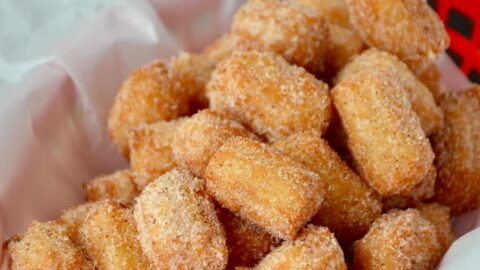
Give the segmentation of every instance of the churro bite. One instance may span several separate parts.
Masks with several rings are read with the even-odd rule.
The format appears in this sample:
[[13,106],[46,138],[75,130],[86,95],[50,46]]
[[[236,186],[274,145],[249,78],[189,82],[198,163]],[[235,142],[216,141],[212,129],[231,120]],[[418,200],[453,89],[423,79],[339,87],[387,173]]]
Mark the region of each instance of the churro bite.
[[208,107],[208,100],[206,96],[205,89],[207,83],[210,78],[211,73],[215,67],[216,62],[203,54],[198,54],[182,52],[179,55],[171,59],[170,62],[171,67],[174,73],[176,73],[183,88],[189,94],[189,103],[190,111],[193,112]]
[[442,22],[437,15],[428,5],[426,1],[418,0],[406,0],[402,1],[394,0],[346,0],[349,11],[351,21],[355,29],[359,32],[366,43],[371,46],[394,54],[414,70],[418,70],[426,66],[430,61],[436,59],[444,51],[449,47],[450,40]]
[[249,40],[241,38],[241,37],[230,32],[227,32],[217,39],[211,44],[206,47],[202,53],[206,57],[211,61],[217,64],[228,58],[234,51],[243,51],[258,50],[260,51],[265,50],[259,43],[253,40]]
[[137,231],[133,216],[133,212],[131,208],[126,208],[115,202],[109,200],[105,200],[93,206],[88,212],[80,229],[82,244],[97,269],[148,269],[149,267],[147,260],[143,255],[140,245],[137,239]]
[[362,40],[359,34],[353,30],[339,25],[333,24],[329,24],[330,39],[328,51],[326,58],[326,65],[327,69],[325,73],[329,75],[334,74],[342,68],[364,49],[364,45]]
[[171,120],[183,115],[188,114],[189,110],[188,102],[189,96],[179,81],[178,75],[172,71],[167,62],[163,60],[157,60],[135,70],[134,70],[122,85],[116,97],[108,119],[108,127],[110,138],[117,148],[127,157],[129,156],[128,138],[131,131],[139,125],[143,123],[149,124],[161,120]]
[[441,74],[434,62],[430,62],[425,68],[421,70],[416,72],[416,75],[419,80],[429,89],[436,101],[437,102],[441,101],[440,100],[442,95],[446,92],[446,88],[441,84]]
[[176,129],[181,122],[184,121],[184,117],[170,121],[159,121],[155,123],[146,125],[144,124],[139,126],[131,132],[129,140],[130,148],[131,149],[130,158],[131,168],[134,174],[134,180],[140,190],[157,177],[169,171],[177,165],[173,156],[172,145],[173,137]]
[[413,189],[409,194],[405,195],[401,195],[399,194],[384,198],[383,199],[383,211],[386,212],[392,209],[404,209],[417,206],[418,204],[431,198],[435,195],[435,181],[437,177],[437,170],[434,166],[432,168],[425,178],[425,179],[416,186]]
[[450,207],[453,215],[457,215],[479,207],[480,205],[480,154],[480,85],[474,84],[470,88],[463,91],[455,92],[451,92],[443,95],[440,101],[440,105],[445,115],[445,123],[442,129],[432,137],[432,142],[434,150],[436,154],[436,163],[438,171],[438,178],[436,184],[435,195],[434,200],[440,203]]
[[319,176],[306,168],[302,165],[274,148],[254,140],[240,137],[233,137],[223,144],[211,158],[205,171],[206,184],[209,192],[219,204],[253,223],[262,227],[274,236],[284,239],[294,239],[299,231],[317,212],[322,203],[325,191],[325,186],[320,180]]
[[86,193],[86,198],[88,202],[92,202],[99,201],[106,199],[110,199],[127,205],[132,204],[133,200],[139,193],[139,191],[135,183],[135,178],[131,170],[127,169],[115,172],[109,175],[105,175],[99,176],[88,182],[84,186]]
[[224,231],[215,211],[215,207],[205,192],[204,182],[183,169],[175,169],[163,175],[147,186],[136,200],[134,208],[134,215],[139,233],[139,238],[144,254],[149,260],[153,268],[158,269],[223,269],[227,264],[227,258],[228,254]]
[[301,232],[295,241],[286,241],[279,247],[274,250],[263,259],[252,269],[256,270],[271,269],[285,270],[296,269],[301,270],[305,269],[332,270],[346,270],[347,268],[344,257],[343,252],[333,234],[327,228],[308,225]]
[[422,202],[433,197],[435,193],[435,184],[437,176],[437,169],[433,165],[430,170],[426,176],[409,194],[403,195],[397,194],[383,199],[383,212],[396,208],[400,209],[404,209],[416,206]]
[[237,136],[248,137],[254,139],[256,136],[238,123],[210,110],[203,110],[180,123],[174,134],[171,147],[173,151],[174,157],[177,164],[189,169],[192,173],[198,176],[202,176],[210,158],[221,145],[230,137]]
[[402,62],[396,56],[386,53],[373,48],[364,52],[343,68],[337,75],[337,82],[342,80],[360,71],[371,70],[383,70],[392,72],[401,84],[406,90],[409,96],[413,109],[419,118],[423,129],[427,136],[439,129],[443,123],[443,114],[441,110],[436,104],[433,95],[425,85],[415,77],[414,73]]
[[434,268],[440,249],[440,245],[438,241],[435,226],[422,216],[420,212],[414,209],[406,210],[393,210],[383,215],[373,223],[369,231],[362,239],[355,242],[354,249],[354,260],[353,269],[370,270],[389,270],[393,269],[412,270],[429,270]]
[[234,18],[231,28],[231,33],[239,37],[244,40],[252,41],[259,46],[258,50],[266,50],[274,52],[282,56],[290,63],[303,67],[314,74],[323,71],[324,67],[324,61],[328,47],[328,27],[321,14],[311,11],[304,7],[280,0],[250,0],[239,9]]
[[70,208],[63,212],[63,214],[57,220],[62,223],[66,226],[68,236],[72,239],[75,244],[81,245],[82,241],[82,237],[80,232],[80,228],[84,222],[87,215],[90,210],[98,203],[94,202],[90,203],[86,203]]
[[220,112],[241,123],[258,134],[270,140],[274,140],[301,131],[313,129],[323,133],[327,129],[331,115],[331,103],[327,85],[308,73],[302,68],[290,65],[279,56],[272,53],[253,51],[246,52],[236,51],[226,60],[217,66],[207,87],[207,92],[212,110]]
[[332,231],[340,242],[351,242],[363,236],[368,230],[371,223],[381,214],[382,206],[379,196],[367,185],[366,185],[356,173],[352,171],[330,146],[320,136],[317,132],[311,131],[295,134],[274,143],[273,146],[300,162],[308,168],[319,175],[321,182],[323,182],[327,188],[325,194],[323,203],[317,214],[311,219],[314,223],[326,226]]
[[327,22],[329,33],[329,39],[327,52],[325,60],[326,64],[326,70],[321,74],[324,75],[332,76],[362,50],[364,46],[363,42],[359,34],[351,28],[347,6],[344,0],[290,0],[290,2],[302,5],[323,17]]
[[42,223],[33,220],[26,233],[9,242],[8,248],[11,258],[11,263],[10,265],[12,269],[33,270],[54,269],[77,270],[93,270],[94,268],[90,261],[86,258],[79,247],[69,238],[66,226],[60,222],[53,221]]
[[345,27],[350,27],[350,22],[348,8],[345,0],[289,0],[290,2],[298,4],[303,5],[313,11],[318,13],[325,18],[328,22]]
[[237,267],[252,267],[274,248],[280,244],[281,240],[274,237],[263,229],[241,218],[236,216],[228,210],[224,208],[218,207],[217,212],[218,217],[224,228],[226,236],[226,241],[228,248],[228,262],[227,269],[233,269]]
[[229,57],[232,52],[239,49],[237,47],[237,42],[239,39],[234,35],[229,32],[227,32],[215,40],[204,49],[201,53],[213,61],[218,64],[220,62]]
[[433,165],[434,155],[430,144],[423,131],[419,120],[412,108],[407,92],[395,74],[381,70],[358,72],[341,81],[332,91],[333,100],[348,137],[347,142],[353,156],[356,167],[361,176],[381,195],[386,197],[398,194],[408,194],[425,178]]
[[440,246],[440,252],[436,260],[436,263],[440,262],[441,257],[445,254],[451,245],[454,241],[456,237],[455,233],[452,226],[450,222],[450,209],[447,207],[437,203],[432,203],[428,204],[419,204],[416,208],[425,219],[429,221],[434,225],[436,232],[438,242]]

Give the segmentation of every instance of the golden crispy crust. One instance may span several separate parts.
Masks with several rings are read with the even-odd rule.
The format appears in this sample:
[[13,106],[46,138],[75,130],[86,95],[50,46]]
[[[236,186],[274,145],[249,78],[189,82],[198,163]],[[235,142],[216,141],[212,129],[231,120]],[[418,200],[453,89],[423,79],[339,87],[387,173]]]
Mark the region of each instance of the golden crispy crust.
[[352,59],[356,55],[361,52],[364,46],[363,42],[359,34],[351,28],[347,6],[344,0],[290,0],[290,2],[302,5],[323,17],[328,22],[329,38],[327,53],[325,58],[326,66],[326,70],[321,74],[325,76],[331,76],[334,74]]
[[451,208],[453,215],[457,215],[476,208],[480,206],[480,104],[480,85],[475,84],[470,88],[461,92],[452,92],[444,95],[440,101],[440,105],[445,115],[445,124],[443,128],[432,137],[432,143],[437,156],[436,161],[438,172],[438,179],[436,185],[436,193],[435,200]]
[[382,206],[378,195],[367,185],[362,180],[356,173],[352,171],[330,146],[320,136],[317,132],[311,131],[295,134],[276,142],[272,145],[287,154],[299,161],[308,168],[319,175],[321,180],[328,188],[325,194],[324,201],[318,213],[312,219],[314,223],[328,227],[336,236],[340,242],[351,242],[363,236],[368,230],[372,222],[381,214]]
[[140,190],[157,177],[167,172],[176,166],[171,147],[175,131],[178,126],[185,118],[180,118],[170,121],[161,121],[148,125],[144,124],[139,126],[131,132],[129,139],[131,168],[135,176],[135,182]]
[[328,22],[333,23],[337,25],[349,28],[350,27],[350,23],[348,9],[345,0],[289,0],[290,2],[302,5],[318,13],[325,18]]
[[456,237],[455,233],[450,222],[450,209],[447,207],[437,203],[430,204],[420,204],[415,208],[421,213],[422,217],[431,222],[434,226],[436,230],[437,239],[440,246],[440,251],[437,257],[434,261],[434,265],[438,263],[454,241]]
[[80,269],[85,270],[90,269],[94,269],[91,263],[87,260],[79,247],[75,245],[68,235],[66,226],[60,222],[54,221],[43,223],[33,221],[25,234],[18,239],[11,241],[8,246],[12,261],[11,263],[12,269],[31,270],[57,269],[74,270]]
[[88,213],[80,229],[82,243],[85,248],[88,255],[92,260],[97,269],[149,269],[148,263],[142,252],[140,245],[137,239],[137,231],[133,217],[133,213],[132,209],[123,207],[119,204],[109,200],[105,200],[93,206]]
[[365,70],[386,70],[394,73],[401,84],[407,91],[412,104],[412,108],[416,113],[420,120],[422,128],[427,136],[439,129],[443,123],[443,114],[441,110],[436,104],[433,96],[427,87],[417,79],[412,71],[402,62],[396,56],[386,53],[373,48],[364,52],[343,68],[337,75],[337,81],[340,81],[357,72]]
[[364,46],[363,42],[359,34],[353,30],[342,26],[331,23],[329,23],[330,40],[329,45],[328,52],[326,58],[326,63],[327,69],[326,73],[330,74],[334,74],[343,67],[349,62],[357,55],[363,50]]
[[235,136],[242,136],[252,138],[257,138],[254,134],[245,129],[242,125],[215,112],[208,110],[203,110],[182,122],[175,131],[172,142],[172,148],[175,160],[178,164],[188,169],[194,174],[198,176],[203,176],[204,169],[207,165],[210,158],[217,149],[229,138]]
[[257,42],[253,40],[248,40],[234,34],[230,32],[227,32],[220,37],[211,44],[205,48],[202,54],[206,57],[211,61],[217,64],[223,61],[229,57],[234,51],[247,51],[254,50],[265,51],[269,51],[264,48]]
[[295,269],[302,270],[347,270],[343,252],[333,234],[327,228],[310,225],[304,228],[296,240],[292,242],[284,242],[281,246],[274,250],[268,255],[253,269],[258,270],[268,269],[287,270]]
[[449,45],[450,41],[443,24],[436,14],[428,5],[426,1],[420,0],[346,0],[351,18],[351,21],[354,27],[362,36],[365,42],[371,46],[391,53],[397,56],[414,70],[418,70],[426,66],[433,59],[437,58]]
[[229,251],[228,262],[227,269],[233,269],[236,267],[241,266],[252,267],[275,247],[280,244],[281,240],[272,236],[260,227],[253,224],[241,218],[236,216],[225,208],[217,207],[217,214],[224,228],[226,235],[226,240]]
[[441,84],[440,79],[441,81],[441,76],[440,72],[434,62],[430,62],[425,68],[421,70],[416,72],[416,75],[419,80],[429,89],[436,101],[436,102],[440,102],[441,96],[446,92],[446,88]]
[[144,252],[155,269],[223,269],[227,263],[227,249],[224,232],[215,212],[214,206],[205,193],[204,182],[194,176],[184,169],[175,169],[163,175],[146,187],[136,201],[134,209],[134,215],[139,233],[139,239]]
[[250,0],[239,9],[234,18],[231,29],[232,33],[245,40],[250,40],[264,49],[277,53],[285,58],[289,63],[301,66],[313,73],[317,73],[323,71],[324,67],[324,61],[328,46],[328,28],[326,23],[322,16],[315,12],[311,12],[301,6],[292,4],[287,1],[275,0]]
[[236,51],[228,59],[218,65],[207,87],[207,94],[209,98],[211,109],[224,113],[229,117],[238,121],[257,133],[271,140],[277,139],[287,135],[305,130],[314,129],[324,132],[328,125],[331,115],[331,103],[328,93],[328,86],[301,68],[290,65],[280,57],[272,53],[253,51],[246,52]]
[[109,175],[105,175],[99,176],[90,181],[86,183],[84,187],[86,192],[86,198],[88,202],[92,202],[99,201],[106,199],[110,199],[128,205],[133,203],[133,199],[140,193],[136,186],[135,182],[135,178],[131,170],[127,169],[128,170],[121,170]]
[[339,114],[348,137],[348,144],[354,158],[357,169],[372,187],[383,196],[391,196],[397,194],[407,194],[426,177],[432,166],[434,155],[429,142],[421,128],[420,122],[411,107],[407,93],[394,74],[383,71],[362,71],[348,77],[337,85],[332,92],[334,103]]
[[208,100],[205,91],[205,86],[210,78],[211,72],[215,69],[216,62],[203,54],[198,54],[182,52],[179,55],[171,59],[170,62],[173,72],[177,75],[182,86],[189,95],[189,103],[190,111],[193,112],[208,107]]
[[415,209],[404,210],[393,210],[383,215],[373,223],[368,233],[362,239],[355,242],[354,249],[354,265],[353,269],[360,270],[390,270],[394,269],[403,270],[429,270],[434,268],[434,261],[438,256],[440,248],[436,234],[435,227],[427,220]]
[[143,123],[152,123],[161,120],[170,120],[189,113],[188,102],[188,93],[182,87],[176,74],[175,74],[164,60],[158,60],[134,70],[122,85],[115,100],[108,119],[108,126],[110,138],[120,151],[127,157],[129,156],[128,137],[131,130]]
[[94,206],[98,204],[98,202],[91,203],[86,203],[67,209],[57,220],[62,223],[66,226],[68,235],[73,241],[75,243],[81,246],[82,244],[82,240],[80,230],[80,228],[84,222],[86,217],[88,213]]
[[210,59],[217,64],[230,56],[231,53],[236,50],[240,50],[236,46],[237,37],[228,32],[227,32],[215,40],[205,48],[201,53]]
[[404,209],[417,206],[421,202],[433,197],[435,193],[435,184],[437,176],[437,169],[433,165],[425,178],[425,179],[420,182],[408,195],[394,195],[390,197],[384,198],[383,203],[383,211],[386,212],[392,209],[396,208],[400,209]]
[[212,157],[205,171],[205,175],[208,191],[221,206],[262,227],[273,235],[283,239],[294,239],[300,229],[318,210],[323,200],[325,186],[320,180],[318,176],[276,149],[248,138],[234,137],[225,142]]

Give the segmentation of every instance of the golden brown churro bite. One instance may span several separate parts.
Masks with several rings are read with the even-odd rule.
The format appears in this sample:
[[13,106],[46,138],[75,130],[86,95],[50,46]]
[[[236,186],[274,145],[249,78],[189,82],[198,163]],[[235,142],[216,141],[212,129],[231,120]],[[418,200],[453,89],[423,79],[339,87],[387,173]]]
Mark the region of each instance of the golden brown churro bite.
[[354,249],[354,265],[353,269],[360,270],[389,270],[393,269],[406,270],[431,270],[435,265],[435,261],[438,256],[440,248],[436,234],[435,227],[427,220],[415,209],[402,210],[393,210],[383,215],[374,222],[369,231],[362,239],[355,242]]
[[436,230],[437,239],[440,246],[440,252],[436,263],[438,263],[443,255],[444,255],[456,238],[455,233],[450,223],[450,209],[447,207],[437,203],[430,204],[419,204],[416,208],[425,219],[431,222],[434,226]]
[[206,56],[211,61],[217,64],[228,58],[234,51],[243,51],[258,50],[262,51],[262,46],[258,44],[258,42],[251,40],[245,40],[240,37],[229,32],[227,32],[220,37],[211,44],[205,48],[202,54]]
[[429,63],[424,69],[421,70],[416,72],[416,75],[419,80],[429,89],[436,101],[439,102],[441,98],[441,97],[446,91],[445,87],[441,84],[441,76],[440,72],[434,62]]
[[277,139],[293,133],[311,129],[317,130],[323,133],[327,128],[331,115],[331,103],[328,93],[328,86],[314,77],[302,68],[290,65],[283,59],[275,54],[255,51],[244,52],[236,51],[226,60],[217,67],[207,87],[207,94],[209,98],[211,109],[223,113],[229,117],[238,121],[257,133],[271,140]]
[[134,209],[134,215],[139,233],[139,239],[144,252],[154,269],[223,269],[227,264],[227,249],[224,232],[215,212],[214,206],[205,193],[203,181],[195,177],[187,171],[182,169],[175,169],[163,175],[146,187],[136,201]]
[[132,209],[124,207],[117,203],[109,200],[105,200],[93,206],[89,211],[85,218],[84,222],[80,228],[82,243],[88,255],[92,260],[97,269],[115,270],[118,269],[149,269],[148,263],[142,252],[140,245],[137,239],[137,231],[133,216]]
[[93,265],[86,258],[79,247],[72,242],[68,235],[66,226],[60,222],[54,221],[43,223],[33,221],[25,234],[17,239],[12,240],[8,245],[8,249],[12,258],[11,265],[12,269],[31,270],[58,269],[73,270],[82,269],[80,270],[94,269]]
[[361,38],[358,33],[348,28],[344,27],[334,24],[329,24],[330,39],[328,51],[326,58],[327,73],[334,74],[343,67],[351,60],[363,50],[364,46]]
[[306,6],[307,7],[315,12],[317,12],[327,20],[328,22],[345,27],[350,27],[350,23],[348,9],[345,0],[288,0],[291,2]]
[[420,0],[346,0],[348,5],[351,21],[355,29],[359,32],[366,43],[371,46],[391,53],[397,56],[414,70],[420,69],[426,66],[432,59],[436,59],[442,52],[448,48],[450,41],[446,31],[442,22],[437,15],[428,5],[426,1]]
[[364,52],[347,65],[337,74],[337,81],[340,81],[357,72],[368,70],[385,70],[394,73],[399,81],[408,93],[410,100],[412,104],[412,108],[416,113],[420,120],[422,128],[427,136],[431,134],[442,126],[443,122],[443,114],[441,110],[436,104],[433,95],[425,85],[419,81],[408,67],[396,57],[388,53],[373,48]]
[[300,270],[347,270],[343,252],[333,234],[326,228],[309,225],[303,229],[296,240],[292,242],[285,241],[281,246],[274,250],[263,259],[260,262],[257,266],[252,269],[256,270],[270,269],[285,270],[297,269]]
[[58,220],[66,226],[68,235],[75,243],[81,245],[82,241],[80,230],[80,228],[84,222],[85,219],[88,213],[97,203],[85,203],[68,209],[60,216]]
[[189,113],[188,101],[189,97],[188,93],[184,90],[179,82],[178,77],[171,69],[165,61],[161,60],[157,60],[135,70],[132,73],[122,85],[115,100],[108,119],[108,126],[110,138],[119,150],[127,157],[129,156],[128,137],[131,130],[143,123],[152,123],[161,120],[170,120]]
[[210,59],[217,64],[222,61],[229,57],[232,52],[236,50],[239,50],[236,46],[238,38],[234,35],[228,32],[227,32],[215,40],[204,49],[201,53]]
[[434,155],[429,142],[421,128],[420,122],[412,109],[407,92],[394,74],[383,71],[362,71],[348,77],[339,83],[332,91],[333,100],[348,137],[348,145],[352,153],[358,171],[369,184],[373,188],[383,196],[391,196],[397,194],[407,194],[426,177],[432,166]]
[[217,207],[217,214],[224,228],[226,235],[226,242],[229,249],[228,262],[227,269],[233,269],[236,267],[241,266],[252,267],[275,247],[280,244],[280,240],[272,236],[260,227],[252,224],[249,222],[241,218],[236,216],[225,208]]
[[368,230],[371,223],[381,214],[382,206],[379,198],[372,189],[362,182],[361,178],[346,165],[337,154],[320,136],[317,132],[311,131],[295,134],[276,142],[272,145],[295,159],[320,176],[320,180],[328,187],[325,192],[324,201],[318,213],[313,218],[313,222],[328,227],[336,236],[340,242],[351,242],[363,236]]
[[281,152],[269,146],[248,138],[234,137],[225,142],[212,157],[205,171],[205,175],[208,191],[221,206],[262,227],[273,235],[283,239],[294,239],[299,229],[305,225],[318,210],[323,200],[325,186],[320,180],[318,176]]
[[320,14],[312,12],[301,6],[292,4],[287,1],[277,0],[250,0],[239,9],[234,18],[230,32],[244,40],[251,41],[258,45],[258,50],[266,50],[274,52],[282,56],[290,63],[303,67],[314,74],[323,71],[324,67],[324,60],[328,47],[328,28],[326,22]]
[[189,101],[190,111],[193,112],[208,107],[208,100],[205,91],[205,86],[210,78],[211,72],[215,69],[216,62],[204,55],[184,52],[181,52],[179,55],[171,59],[170,63],[173,71],[178,75],[179,81],[184,89],[186,90],[189,96]]
[[431,138],[437,156],[436,161],[438,172],[435,200],[451,208],[453,215],[457,215],[476,208],[480,206],[480,104],[480,85],[475,84],[465,91],[448,93],[441,97],[440,105],[445,115],[445,123],[443,128]]
[[145,125],[141,125],[132,131],[129,141],[131,152],[130,157],[131,167],[135,177],[135,182],[140,190],[157,177],[169,171],[176,166],[171,147],[175,131],[178,126],[185,118],[180,118],[170,121],[160,121],[153,124]]
[[90,181],[86,183],[84,187],[86,192],[86,197],[87,201],[92,202],[98,201],[106,199],[110,199],[127,205],[132,204],[133,200],[139,193],[135,183],[135,178],[131,170],[127,169],[125,170],[121,170],[109,175],[105,175],[99,176]]
[[257,137],[240,124],[217,113],[209,110],[203,110],[183,121],[177,128],[172,141],[172,147],[175,159],[178,164],[188,169],[194,174],[198,176],[202,176],[210,158],[217,149],[229,138],[235,136],[239,136],[248,137],[253,139]]
[[434,165],[430,170],[425,179],[416,186],[410,193],[406,195],[402,195],[398,194],[390,197],[384,198],[383,203],[383,212],[396,208],[400,209],[404,209],[416,206],[423,201],[429,199],[434,196],[435,192],[435,183],[437,175],[437,171]]
[[331,76],[334,74],[353,58],[356,54],[360,53],[363,48],[363,42],[359,34],[350,27],[348,10],[344,0],[290,0],[290,2],[296,3],[302,5],[323,17],[328,22],[329,36],[328,48],[325,61],[326,61],[326,71],[321,74]]

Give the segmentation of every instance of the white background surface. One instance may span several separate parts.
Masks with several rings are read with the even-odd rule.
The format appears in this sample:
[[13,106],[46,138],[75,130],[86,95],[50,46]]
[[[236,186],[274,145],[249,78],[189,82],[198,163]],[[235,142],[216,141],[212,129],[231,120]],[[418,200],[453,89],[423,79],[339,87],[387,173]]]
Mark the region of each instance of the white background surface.
[[[198,51],[228,28],[233,12],[241,1],[203,0],[150,1],[142,0],[76,0],[52,1],[0,0],[0,241],[25,230],[32,219],[45,220],[56,218],[62,210],[83,201],[82,183],[99,174],[112,172],[128,165],[125,161],[111,146],[106,134],[106,119],[119,85],[132,69],[159,57],[173,56],[180,50]],[[456,242],[445,258],[440,269],[480,269],[480,230]],[[445,83],[451,88],[463,88],[468,82],[445,56],[440,62]],[[472,213],[454,222],[461,235],[478,225],[478,213]]]

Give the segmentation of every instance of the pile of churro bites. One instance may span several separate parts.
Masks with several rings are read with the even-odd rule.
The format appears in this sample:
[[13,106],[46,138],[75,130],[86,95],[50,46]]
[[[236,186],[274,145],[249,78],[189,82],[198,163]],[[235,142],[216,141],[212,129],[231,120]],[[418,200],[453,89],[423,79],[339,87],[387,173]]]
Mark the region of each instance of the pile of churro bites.
[[158,59],[133,71],[120,88],[110,113],[108,127],[112,142],[130,162],[130,168],[95,178],[85,184],[87,203],[67,210],[56,220],[43,223],[33,222],[26,232],[8,242],[12,269],[320,269],[325,270],[358,269],[386,269],[423,270],[434,269],[455,238],[449,218],[480,207],[480,85],[474,85],[463,91],[452,92],[442,86],[434,61],[449,46],[449,39],[441,22],[424,0],[248,0],[238,11],[228,32],[199,53],[182,53],[170,59]]

